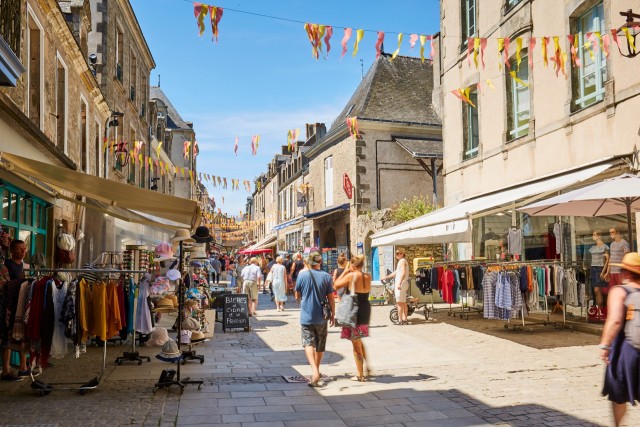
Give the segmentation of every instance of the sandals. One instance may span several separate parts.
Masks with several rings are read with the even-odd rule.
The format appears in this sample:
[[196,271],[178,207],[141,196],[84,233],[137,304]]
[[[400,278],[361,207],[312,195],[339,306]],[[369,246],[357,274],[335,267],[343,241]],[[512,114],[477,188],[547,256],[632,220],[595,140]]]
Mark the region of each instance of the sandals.
[[352,381],[361,382],[365,382],[367,381],[366,377],[362,376],[363,377],[356,376],[354,376],[349,379]]
[[317,388],[326,386],[325,385],[325,383],[323,381],[319,380],[315,382],[310,381],[308,384],[309,387]]

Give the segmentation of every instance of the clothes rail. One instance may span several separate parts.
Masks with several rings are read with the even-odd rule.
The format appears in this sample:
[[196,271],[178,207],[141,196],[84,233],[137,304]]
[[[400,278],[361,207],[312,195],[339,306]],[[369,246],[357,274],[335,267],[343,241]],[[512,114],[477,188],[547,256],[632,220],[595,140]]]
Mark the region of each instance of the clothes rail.
[[[36,380],[32,371],[31,376],[31,388],[39,392],[41,396],[45,396],[55,389],[72,390],[78,390],[80,394],[84,394],[88,391],[98,387],[106,369],[107,343],[107,339],[103,343],[103,348],[102,369],[95,377],[88,381],[83,383],[46,383],[40,380]],[[56,269],[52,268],[30,268],[22,270],[26,273],[33,273],[37,274],[46,273],[56,273],[60,272],[71,273],[77,273],[108,274],[145,273],[145,270],[123,270],[110,268],[108,269],[86,269],[60,268]],[[59,386],[71,386],[73,385],[80,385],[77,387],[56,387]]]

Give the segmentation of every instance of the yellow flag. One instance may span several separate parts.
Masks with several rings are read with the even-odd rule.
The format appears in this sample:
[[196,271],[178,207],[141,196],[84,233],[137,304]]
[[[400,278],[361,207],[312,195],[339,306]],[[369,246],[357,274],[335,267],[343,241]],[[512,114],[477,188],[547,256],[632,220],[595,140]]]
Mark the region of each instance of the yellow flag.
[[399,33],[398,36],[398,45],[397,49],[393,52],[391,60],[395,59],[398,54],[399,54],[403,37],[403,33]]
[[519,38],[516,38],[516,55],[517,69],[519,72],[519,69],[521,61],[522,38],[521,37],[517,37]]
[[359,29],[357,30],[356,31],[356,40],[354,46],[354,50],[352,56],[356,57],[358,50],[359,44],[362,39],[364,35],[364,31],[363,29]]
[[516,72],[517,71],[510,71],[509,73],[511,76],[515,81],[523,86],[528,87],[529,85],[521,79],[517,77]]
[[424,54],[424,48],[427,37],[424,35],[420,35],[419,40],[420,38],[420,46],[421,44],[420,52],[420,56],[423,63],[424,63],[425,59]]
[[486,79],[486,82],[488,86],[492,89],[496,89],[495,88],[491,80],[490,79]]
[[160,151],[163,143],[160,139],[160,141],[158,141],[158,145],[156,149],[156,154],[159,159],[160,155]]
[[630,51],[634,54],[636,50],[634,41],[635,37],[631,35],[628,27],[622,27],[622,31],[623,31],[627,39],[628,43],[630,47]]
[[479,38],[474,38],[474,53],[473,58],[476,69],[478,68],[478,61],[477,59],[481,42],[481,39]]
[[499,62],[499,68],[501,71],[502,67],[502,61],[503,63],[502,56],[502,52],[504,48],[504,38],[498,38],[497,41],[497,46]]

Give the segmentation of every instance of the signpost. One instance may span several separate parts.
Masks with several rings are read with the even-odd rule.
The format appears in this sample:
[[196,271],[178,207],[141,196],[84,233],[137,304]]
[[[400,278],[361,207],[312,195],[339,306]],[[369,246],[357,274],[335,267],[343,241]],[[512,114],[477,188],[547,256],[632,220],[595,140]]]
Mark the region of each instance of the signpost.
[[222,322],[223,330],[226,334],[226,329],[242,329],[246,332],[250,331],[248,302],[248,294],[232,294],[230,295],[224,295],[223,320]]
[[343,188],[349,200],[350,199],[351,199],[353,195],[353,186],[351,182],[347,173],[343,173]]

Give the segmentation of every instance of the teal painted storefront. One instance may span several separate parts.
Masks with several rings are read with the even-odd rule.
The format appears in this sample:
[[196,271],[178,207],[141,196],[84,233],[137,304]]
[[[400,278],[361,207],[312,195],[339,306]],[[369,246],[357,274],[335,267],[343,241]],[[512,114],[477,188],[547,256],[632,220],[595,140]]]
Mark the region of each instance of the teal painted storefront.
[[0,219],[0,224],[4,230],[10,234],[12,239],[19,239],[25,241],[27,248],[29,254],[40,253],[46,254],[47,236],[48,206],[47,202],[15,186],[3,181],[0,187],[0,192],[3,201],[2,210],[2,215]]

